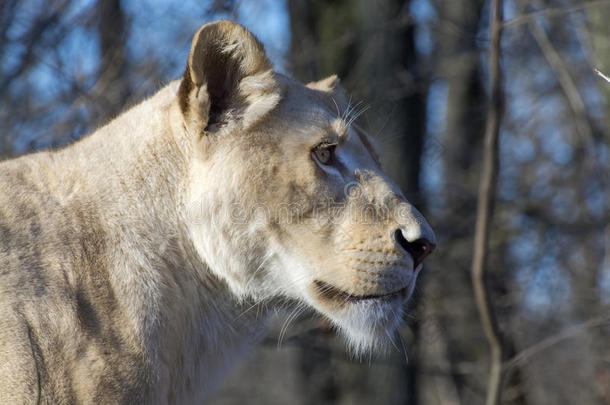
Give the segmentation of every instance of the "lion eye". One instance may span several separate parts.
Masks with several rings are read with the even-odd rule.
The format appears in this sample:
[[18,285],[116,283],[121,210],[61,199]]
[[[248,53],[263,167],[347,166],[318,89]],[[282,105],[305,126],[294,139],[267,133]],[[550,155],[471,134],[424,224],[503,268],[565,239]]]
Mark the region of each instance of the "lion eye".
[[318,162],[322,164],[327,165],[331,163],[334,159],[334,152],[337,145],[331,144],[321,144],[313,149],[313,154]]

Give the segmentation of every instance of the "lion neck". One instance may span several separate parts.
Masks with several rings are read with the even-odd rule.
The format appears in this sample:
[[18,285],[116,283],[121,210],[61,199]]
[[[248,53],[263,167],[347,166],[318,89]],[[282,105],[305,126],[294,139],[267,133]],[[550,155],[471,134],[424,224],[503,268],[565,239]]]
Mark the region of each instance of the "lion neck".
[[83,163],[81,179],[88,191],[90,203],[100,214],[114,241],[110,245],[114,251],[108,252],[113,289],[120,291],[121,303],[133,328],[133,338],[141,343],[149,354],[154,369],[159,371],[156,397],[188,402],[200,400],[201,396],[212,390],[230,364],[261,337],[267,317],[250,303],[238,300],[196,252],[188,232],[186,197],[188,172],[193,156],[183,131],[171,129],[176,125],[174,87],[174,82],[150,99],[138,105],[74,146]]

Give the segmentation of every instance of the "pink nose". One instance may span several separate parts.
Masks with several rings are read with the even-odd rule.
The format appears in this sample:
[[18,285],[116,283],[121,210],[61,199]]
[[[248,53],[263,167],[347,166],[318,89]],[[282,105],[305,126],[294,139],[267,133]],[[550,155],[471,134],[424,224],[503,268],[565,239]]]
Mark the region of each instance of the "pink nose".
[[405,250],[410,254],[414,262],[414,270],[421,263],[422,263],[425,258],[432,253],[436,246],[435,244],[424,238],[420,238],[413,241],[409,241],[405,238],[402,230],[397,228],[394,233],[394,237],[397,243]]

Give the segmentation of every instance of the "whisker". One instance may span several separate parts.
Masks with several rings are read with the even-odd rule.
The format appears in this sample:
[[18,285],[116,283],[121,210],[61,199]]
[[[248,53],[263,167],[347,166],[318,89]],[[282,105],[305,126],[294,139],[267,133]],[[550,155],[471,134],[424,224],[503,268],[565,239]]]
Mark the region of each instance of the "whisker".
[[355,121],[357,119],[363,114],[370,109],[370,106],[366,105],[365,106],[355,113],[353,115],[350,119],[347,124],[348,127],[352,125]]
[[378,138],[387,125],[391,120],[391,116],[392,117],[397,106],[397,104],[393,104],[391,109],[390,112],[385,114],[387,118],[386,119],[379,130],[378,129],[374,135],[374,137]]
[[388,134],[377,137],[379,145],[384,144],[400,139],[404,137],[404,132],[402,131],[393,131],[395,132],[388,133]]
[[359,101],[358,103],[351,108],[349,115],[346,115],[346,121],[349,123],[353,122],[353,117],[357,116],[358,114],[358,109],[363,103],[363,101]]
[[281,329],[279,334],[277,348],[280,349],[284,338],[288,328],[291,322],[299,316],[303,311],[306,308],[304,303],[299,303],[296,307],[288,317],[284,323]]
[[247,291],[250,284],[256,277],[258,273],[263,267],[273,256],[273,252],[269,252],[269,253],[265,255],[265,256],[257,268],[251,275],[246,283],[245,288],[246,292]]
[[336,108],[337,112],[337,116],[339,117],[341,116],[340,109],[334,97],[331,96],[331,98]]
[[404,352],[405,363],[407,364],[409,363],[408,354],[406,348],[406,344],[405,346],[404,340],[401,334],[398,332],[397,334],[400,342],[401,344],[403,354]]
[[[242,312],[237,316],[236,315],[235,320],[239,319],[240,318],[245,315],[254,308],[258,306],[260,303],[261,302],[256,302],[254,303]],[[257,312],[257,316],[258,318],[258,314]]]
[[348,108],[344,111],[344,116],[343,114],[342,120],[347,122],[349,119],[354,110],[362,103],[361,101],[354,105],[351,102],[351,96],[348,104]]

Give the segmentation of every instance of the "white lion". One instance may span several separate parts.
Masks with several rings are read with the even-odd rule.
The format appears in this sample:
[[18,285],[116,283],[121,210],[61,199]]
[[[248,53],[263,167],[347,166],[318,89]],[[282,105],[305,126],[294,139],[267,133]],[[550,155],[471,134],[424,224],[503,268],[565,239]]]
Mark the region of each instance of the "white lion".
[[435,236],[425,220],[381,170],[370,138],[354,123],[335,76],[306,86],[273,71],[260,42],[242,26],[224,20],[204,25],[195,35],[184,76],[79,142],[63,150],[33,154],[0,164],[0,349],[0,403],[197,403],[214,388],[228,366],[263,336],[270,310],[280,301],[311,307],[332,321],[356,353],[376,348],[395,332],[401,322],[401,306],[410,295],[424,259],[434,248]]

